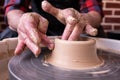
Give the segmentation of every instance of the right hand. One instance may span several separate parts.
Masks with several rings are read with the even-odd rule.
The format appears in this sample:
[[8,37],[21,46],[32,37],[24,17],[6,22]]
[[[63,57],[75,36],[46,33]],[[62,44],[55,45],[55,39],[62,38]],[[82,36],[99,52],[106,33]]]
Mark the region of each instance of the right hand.
[[[80,34],[84,32],[84,28],[85,30],[85,32],[90,35],[95,36],[96,36],[97,32],[97,29],[91,26],[93,25],[90,25],[89,20],[89,19],[92,20],[92,19],[88,17],[90,15],[91,17],[91,14],[88,15],[88,13],[81,13],[75,9],[74,8],[70,8],[60,9],[55,7],[51,5],[48,1],[44,0],[42,3],[42,9],[46,12],[52,15],[57,18],[60,22],[66,25],[63,33],[61,39],[66,40],[73,40],[71,41],[75,40],[79,40],[80,36]],[[95,11],[94,13],[96,13]]]
[[53,46],[53,45],[49,39],[47,38],[46,33],[48,26],[48,21],[44,18],[38,14],[36,13],[30,12],[32,13],[24,13],[21,17],[17,28],[18,36],[18,42],[15,52],[15,54],[20,54],[24,49],[26,45],[32,52],[33,52],[36,57],[40,54],[41,50],[39,46],[41,44],[43,44],[47,46],[51,49]]

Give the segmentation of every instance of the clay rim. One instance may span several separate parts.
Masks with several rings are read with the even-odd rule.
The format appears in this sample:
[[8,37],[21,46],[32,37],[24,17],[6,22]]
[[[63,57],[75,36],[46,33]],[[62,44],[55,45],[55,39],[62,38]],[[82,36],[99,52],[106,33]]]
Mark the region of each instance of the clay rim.
[[57,37],[54,41],[55,43],[55,40],[60,43],[68,44],[72,45],[81,44],[86,44],[89,45],[87,44],[91,45],[96,43],[94,39],[88,38],[82,38],[82,40],[75,41],[63,40],[62,40],[58,38]]

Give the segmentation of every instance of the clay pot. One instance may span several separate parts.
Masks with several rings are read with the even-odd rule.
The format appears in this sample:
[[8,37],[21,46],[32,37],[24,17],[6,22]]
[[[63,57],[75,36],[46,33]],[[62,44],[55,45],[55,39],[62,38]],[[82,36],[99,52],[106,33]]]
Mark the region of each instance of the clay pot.
[[99,66],[103,64],[101,63],[103,63],[97,55],[96,52],[96,48],[95,43],[96,43],[94,39],[85,39],[82,41],[70,41],[58,39],[55,39],[55,47],[53,51],[52,52],[51,57],[50,55],[47,61],[51,64],[58,67],[72,69],[85,69],[94,68]]

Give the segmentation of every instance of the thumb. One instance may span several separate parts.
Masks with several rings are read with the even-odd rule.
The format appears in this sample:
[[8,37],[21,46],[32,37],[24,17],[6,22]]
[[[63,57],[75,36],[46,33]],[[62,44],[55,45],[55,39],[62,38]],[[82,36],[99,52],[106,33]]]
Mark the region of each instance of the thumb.
[[65,24],[64,20],[65,20],[63,15],[59,12],[61,12],[61,9],[56,8],[49,3],[50,2],[44,1],[42,3],[42,8],[44,11],[49,13],[55,17],[61,22],[64,24]]
[[47,1],[43,1],[42,4],[42,8],[44,11],[49,13],[53,15],[57,15],[59,11],[58,9],[54,7]]
[[90,25],[91,24],[87,24],[85,29],[86,33],[92,36],[96,36],[98,34],[98,30]]

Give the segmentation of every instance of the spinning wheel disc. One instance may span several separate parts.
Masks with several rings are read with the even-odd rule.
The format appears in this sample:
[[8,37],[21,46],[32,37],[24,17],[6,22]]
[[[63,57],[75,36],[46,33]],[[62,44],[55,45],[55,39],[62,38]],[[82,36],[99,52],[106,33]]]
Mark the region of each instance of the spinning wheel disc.
[[29,50],[25,50],[22,54],[18,56],[14,56],[10,61],[8,65],[9,70],[10,74],[10,80],[120,80],[120,55],[112,53],[110,53],[103,51],[99,51],[98,49],[98,56],[99,56],[104,60],[104,64],[102,66],[90,69],[80,70],[76,70],[61,68],[57,67],[45,62],[44,59],[46,55],[50,54],[50,51],[46,48],[42,48],[42,51],[41,55],[37,58],[34,57],[33,53]]

